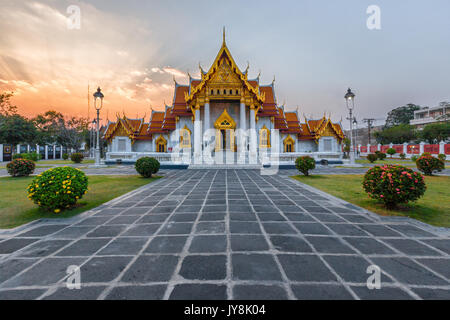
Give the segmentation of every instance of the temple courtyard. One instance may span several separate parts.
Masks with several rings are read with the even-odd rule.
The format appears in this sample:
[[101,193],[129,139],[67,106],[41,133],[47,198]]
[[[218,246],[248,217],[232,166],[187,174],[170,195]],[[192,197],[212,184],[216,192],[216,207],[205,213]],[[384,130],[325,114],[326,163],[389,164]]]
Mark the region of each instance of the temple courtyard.
[[[450,229],[433,227],[408,218],[384,217],[374,214],[292,179],[293,170],[281,170],[277,175],[261,175],[259,170],[217,170],[162,170],[163,178],[139,188],[89,211],[68,219],[38,220],[14,229],[0,231],[0,299],[367,299],[450,299]],[[69,266],[80,266],[81,289],[70,289],[66,286]],[[380,289],[368,289],[368,266],[378,266],[381,271]],[[94,171],[116,170],[120,174],[129,169],[117,167]]]

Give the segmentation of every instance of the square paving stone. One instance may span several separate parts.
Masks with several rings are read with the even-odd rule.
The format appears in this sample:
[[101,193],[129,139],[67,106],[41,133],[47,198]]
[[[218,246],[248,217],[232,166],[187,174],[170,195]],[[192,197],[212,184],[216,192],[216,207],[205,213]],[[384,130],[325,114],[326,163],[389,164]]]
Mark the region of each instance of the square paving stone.
[[[323,257],[337,274],[347,282],[360,283],[366,283],[368,278],[373,273],[367,273],[367,269],[371,264],[363,258],[359,256],[325,256]],[[382,273],[381,278],[382,285],[386,282],[392,282],[389,278]]]
[[111,216],[120,214],[123,210],[122,208],[106,208],[97,212],[96,215],[99,216],[109,215]]
[[101,216],[95,217],[95,216],[93,217],[89,217],[76,224],[76,226],[97,226],[101,225],[105,223],[113,217],[109,216]]
[[269,254],[232,254],[232,261],[233,279],[236,280],[265,280],[263,281],[276,280],[281,281],[282,279],[280,271],[275,261],[273,256]]
[[258,222],[244,222],[238,221],[240,222],[235,222],[231,221],[230,224],[230,232],[232,233],[253,234],[260,234],[263,232],[262,231]]
[[290,213],[295,214],[302,213],[305,211],[300,208],[294,205],[277,205],[278,209],[282,211],[284,213]]
[[353,225],[348,224],[333,224],[329,223],[325,225],[330,228],[332,230],[339,235],[352,236],[368,236],[368,233],[365,232]]
[[233,288],[233,298],[239,300],[287,300],[288,298],[285,289],[280,286],[276,285],[235,285]]
[[387,226],[376,224],[360,224],[357,226],[362,229],[377,237],[401,237],[403,236],[399,233],[386,227]]
[[332,231],[330,231],[321,224],[319,223],[294,223],[294,225],[302,234],[311,235],[330,235]]
[[192,222],[196,220],[199,214],[195,213],[196,214],[185,213],[187,214],[178,214],[174,215],[170,218],[169,222]]
[[257,205],[253,207],[255,211],[255,212],[260,213],[276,213],[278,212],[277,208],[271,205],[267,205],[261,206],[262,205]]
[[11,259],[4,261],[0,264],[0,283],[4,282],[32,265],[33,264],[38,261],[37,257],[36,259]]
[[422,240],[423,242],[436,248],[450,255],[450,239],[432,239],[428,240]]
[[[322,222],[345,222],[345,220],[344,220],[338,216],[333,214],[315,213],[311,213],[313,217],[314,217],[321,221]],[[309,212],[308,210],[307,212]]]
[[226,275],[226,255],[213,255],[209,256],[199,255],[189,255],[184,258],[179,274],[181,276],[185,279],[194,280],[220,280],[225,279]]
[[152,215],[148,215],[142,216],[142,218],[140,220],[136,221],[136,224],[147,223],[163,223],[169,216],[169,214],[150,214]]
[[344,239],[363,254],[395,254],[395,252],[384,244],[377,240],[373,238],[355,237],[345,237]]
[[264,236],[260,235],[236,235],[232,234],[230,238],[231,246],[232,251],[264,251],[270,249],[266,241]]
[[307,281],[322,282],[337,281],[337,279],[327,267],[320,259],[318,256],[312,255],[292,255],[280,254],[278,258],[288,278],[293,281]]
[[280,251],[287,252],[312,252],[312,250],[308,244],[302,239],[298,236],[282,236],[276,235],[278,236],[270,236],[270,240],[275,249]]
[[84,283],[89,282],[108,282],[113,280],[119,276],[119,275],[126,267],[132,259],[132,257],[116,256],[118,257],[94,257],[81,267],[81,278]]
[[220,252],[225,252],[227,248],[227,240],[225,235],[208,235],[204,236],[195,236],[192,240],[189,250],[189,252],[198,253],[202,253],[213,252],[211,253]]
[[147,248],[145,250],[146,253],[180,253],[183,249],[187,239],[187,236],[155,236],[151,241]]
[[115,239],[99,252],[97,255],[134,255],[138,253],[142,248],[148,239],[147,237],[120,237]]
[[197,223],[195,232],[198,234],[217,234],[224,233],[225,231],[225,224],[226,223],[217,221],[215,222],[199,222]]
[[264,222],[271,221],[286,221],[286,220],[281,214],[275,213],[259,213],[257,214],[260,220]]
[[91,231],[96,227],[92,226],[73,226],[64,229],[52,235],[52,238],[57,239],[76,239],[81,237]]
[[67,225],[45,225],[33,229],[29,231],[20,234],[19,237],[41,237],[49,235],[67,227]]
[[128,230],[124,232],[121,236],[150,236],[156,233],[156,231],[160,228],[161,224],[155,224],[138,224],[131,226]]
[[142,216],[134,215],[136,216],[128,215],[126,216],[119,216],[107,222],[106,225],[128,225],[133,223],[138,220]]
[[230,205],[228,209],[228,210],[231,214],[234,213],[249,213],[253,212],[252,208],[250,206],[246,205]]
[[419,256],[437,256],[441,255],[440,253],[427,246],[420,243],[414,240],[408,239],[385,239],[384,242],[390,245],[400,251],[408,255]]
[[175,209],[177,207],[173,206],[165,206],[167,207],[159,206],[159,205],[150,210],[150,214],[157,214],[168,213],[172,213]]
[[288,223],[282,222],[266,222],[262,224],[265,231],[269,234],[297,234],[297,230],[291,227]]
[[422,299],[427,300],[450,300],[450,289],[440,289],[420,288],[412,288],[412,291],[419,295]]
[[426,269],[422,267],[415,262],[410,259],[406,258],[399,258],[396,257],[392,258],[373,258],[371,259],[375,264],[379,266],[382,271],[387,273],[391,275],[399,281],[409,284],[424,285],[448,285],[448,282],[438,277]]
[[225,219],[226,213],[224,212],[203,212],[200,217],[200,221],[222,221]]
[[307,236],[306,238],[314,247],[318,252],[325,253],[355,253],[355,251],[345,244],[341,242],[338,238],[323,236]]
[[191,205],[189,206],[179,206],[176,210],[175,212],[178,213],[196,213],[200,212],[202,206],[200,205]]
[[20,257],[44,257],[49,255],[57,251],[72,241],[70,240],[43,240],[45,241],[40,241],[33,244],[23,249],[19,254]]
[[229,217],[231,221],[257,221],[257,218],[255,214],[250,212],[248,213],[230,213]]
[[91,232],[87,234],[87,237],[111,237],[109,238],[115,237],[125,230],[127,226],[119,225],[112,225],[110,226],[100,226]]
[[47,291],[47,289],[28,289],[26,290],[12,290],[0,291],[0,301],[13,300],[32,300],[36,299],[41,296],[41,295]]
[[64,249],[56,254],[58,256],[88,256],[92,255],[97,251],[108,243],[111,239],[81,239],[72,244],[68,247]]
[[450,279],[450,259],[449,259],[428,258],[430,259],[416,259],[417,261],[418,262],[424,265],[440,274],[448,279]]
[[124,275],[121,280],[123,282],[143,283],[150,282],[165,282],[170,280],[173,274],[178,262],[179,257],[172,255],[153,255],[149,256],[140,256],[131,266]]
[[66,271],[69,266],[74,265],[78,266],[86,260],[86,258],[47,258],[33,266],[25,272],[10,279],[1,285],[7,288],[23,286],[45,286],[54,284],[63,279],[67,275]]
[[356,215],[344,214],[346,215],[341,215],[341,217],[350,222],[355,223],[371,223],[372,221],[366,217],[365,217],[362,215]]
[[160,234],[190,234],[191,231],[193,226],[193,223],[182,223],[168,222],[162,229],[159,233]]
[[12,239],[5,240],[1,242],[0,243],[0,254],[9,254],[21,249],[39,240],[39,239],[35,238],[37,239],[14,238],[10,238]]
[[410,225],[402,225],[391,224],[389,227],[404,234],[409,237],[433,237],[434,235],[417,227]]
[[122,286],[114,287],[111,292],[107,295],[106,300],[162,300],[167,286],[165,285],[146,285],[144,286]]
[[399,288],[393,287],[388,287],[381,285],[381,289],[368,289],[367,286],[351,286],[351,288],[361,300],[411,300],[413,299],[408,293],[403,290]]
[[227,295],[226,291],[227,287],[225,285],[207,284],[179,284],[174,287],[169,299],[174,300],[223,300],[227,299]]
[[149,212],[150,209],[148,208],[142,208],[134,207],[122,212],[121,215],[142,215],[148,212]]
[[299,212],[295,213],[286,212],[284,214],[288,220],[296,222],[299,221],[305,222],[310,221],[315,221],[311,216],[306,213]]
[[43,298],[45,300],[96,300],[106,287],[104,286],[83,286],[82,284],[80,289],[69,289],[65,286],[60,288],[55,292]]
[[353,296],[346,290],[344,286],[338,285],[318,284],[304,284],[300,285],[292,285],[291,287],[293,292],[297,299],[302,300],[354,300]]

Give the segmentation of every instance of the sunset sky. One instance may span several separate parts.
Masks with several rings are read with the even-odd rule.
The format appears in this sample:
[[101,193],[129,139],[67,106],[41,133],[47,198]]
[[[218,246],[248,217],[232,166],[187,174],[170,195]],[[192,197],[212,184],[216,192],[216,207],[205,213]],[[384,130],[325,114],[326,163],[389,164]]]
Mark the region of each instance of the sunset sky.
[[[320,117],[324,112],[331,113],[334,120],[345,119],[347,112],[343,96],[349,85],[356,94],[356,114],[359,120],[365,117],[383,118],[390,109],[410,102],[432,107],[450,98],[450,2],[446,0],[422,1],[336,0],[320,1],[157,1],[119,0],[79,1],[52,0],[42,1],[0,0],[0,91],[15,91],[14,101],[21,113],[30,116],[52,109],[68,115],[87,116],[87,88],[90,84],[89,99],[99,85],[106,96],[101,118],[114,120],[117,112],[124,112],[129,117],[149,117],[150,108],[162,110],[164,103],[171,104],[173,93],[173,75],[179,83],[186,83],[188,70],[192,76],[199,76],[198,63],[208,70],[220,47],[222,39],[222,27],[226,27],[227,45],[242,70],[250,62],[250,77],[255,77],[261,70],[261,83],[270,83],[275,75],[278,104],[284,103],[289,111],[299,107],[300,112],[310,117]],[[368,5],[377,4],[381,9],[381,30],[369,30],[366,25]],[[72,4],[81,8],[81,29],[69,29],[67,8]],[[91,119],[94,114],[91,100]]]

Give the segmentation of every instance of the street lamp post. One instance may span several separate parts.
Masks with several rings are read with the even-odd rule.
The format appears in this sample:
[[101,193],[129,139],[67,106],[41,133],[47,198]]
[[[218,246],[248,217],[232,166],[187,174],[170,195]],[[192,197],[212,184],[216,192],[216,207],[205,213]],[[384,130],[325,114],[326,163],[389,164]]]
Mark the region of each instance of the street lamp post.
[[96,139],[95,160],[95,166],[100,166],[100,153],[99,132],[99,114],[101,107],[102,109],[104,95],[102,93],[100,87],[98,87],[97,91],[93,94],[94,98],[94,105],[97,112],[96,127],[97,134]]
[[92,125],[90,131],[91,142],[90,145],[90,157],[93,158],[94,158],[95,154],[95,132],[94,130],[96,122],[96,121],[95,117],[92,122]]
[[349,111],[350,131],[350,164],[353,165],[355,164],[355,158],[353,142],[353,119],[354,99],[355,95],[351,90],[349,87],[346,94],[345,93],[346,104]]

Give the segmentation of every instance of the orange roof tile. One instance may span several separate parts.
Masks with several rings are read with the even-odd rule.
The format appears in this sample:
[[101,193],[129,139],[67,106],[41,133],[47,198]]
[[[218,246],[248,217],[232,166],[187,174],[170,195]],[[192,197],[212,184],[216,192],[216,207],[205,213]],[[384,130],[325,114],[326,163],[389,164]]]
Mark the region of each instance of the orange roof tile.
[[288,128],[287,132],[294,133],[301,133],[301,129],[299,121],[296,112],[286,112],[285,115]]

